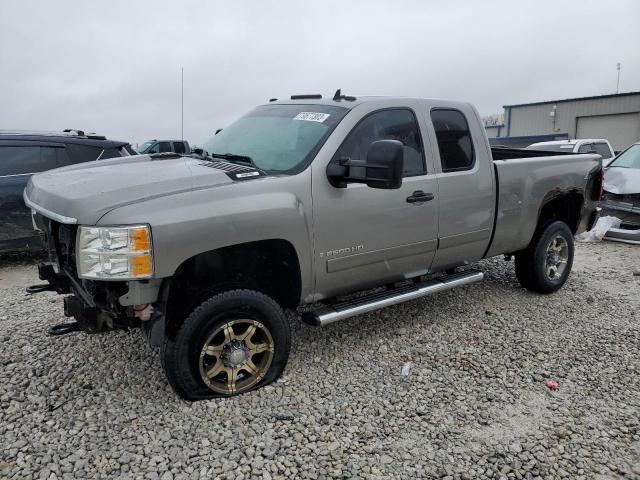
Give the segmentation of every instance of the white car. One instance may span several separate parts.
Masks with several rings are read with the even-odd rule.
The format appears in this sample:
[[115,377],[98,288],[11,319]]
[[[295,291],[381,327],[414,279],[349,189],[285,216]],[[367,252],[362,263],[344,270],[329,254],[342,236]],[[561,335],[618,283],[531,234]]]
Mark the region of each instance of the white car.
[[535,143],[526,147],[526,149],[533,150],[554,151],[570,153],[595,153],[601,155],[604,167],[612,161],[615,156],[614,150],[608,140],[604,139],[574,139],[572,140],[552,141]]

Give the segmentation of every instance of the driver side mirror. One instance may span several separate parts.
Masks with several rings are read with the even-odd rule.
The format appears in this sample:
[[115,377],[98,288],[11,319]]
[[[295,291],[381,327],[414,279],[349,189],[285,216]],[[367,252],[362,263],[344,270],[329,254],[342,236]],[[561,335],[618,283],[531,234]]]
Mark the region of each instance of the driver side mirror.
[[348,183],[363,183],[372,188],[387,189],[399,189],[402,184],[404,148],[402,142],[395,140],[380,140],[372,143],[369,147],[366,160],[339,159],[330,163],[327,167],[327,175],[331,184],[338,188],[345,188]]

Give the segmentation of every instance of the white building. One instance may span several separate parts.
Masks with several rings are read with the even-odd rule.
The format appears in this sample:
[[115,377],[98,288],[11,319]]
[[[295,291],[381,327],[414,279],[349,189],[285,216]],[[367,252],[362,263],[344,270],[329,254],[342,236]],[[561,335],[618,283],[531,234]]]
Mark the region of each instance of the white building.
[[616,150],[620,150],[632,143],[640,141],[640,92],[625,93],[538,102],[504,106],[504,124],[485,127],[492,144],[507,144],[515,146],[525,146],[535,142],[560,139],[589,138],[607,138]]

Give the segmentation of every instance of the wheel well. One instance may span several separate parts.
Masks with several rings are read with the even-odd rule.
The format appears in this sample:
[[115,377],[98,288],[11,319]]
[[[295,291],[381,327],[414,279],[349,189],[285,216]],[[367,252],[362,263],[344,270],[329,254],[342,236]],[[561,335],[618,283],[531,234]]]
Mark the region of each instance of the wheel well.
[[301,293],[301,276],[297,253],[289,241],[273,239],[235,245],[205,252],[190,258],[181,264],[170,281],[166,307],[166,334],[172,339],[178,327],[191,311],[208,298],[217,293],[231,289],[244,288],[259,291],[272,297],[284,308],[294,308],[298,306]]
[[551,221],[559,220],[566,223],[574,234],[576,233],[580,222],[582,209],[584,198],[582,194],[578,192],[568,192],[554,196],[546,201],[543,205],[540,212],[538,220],[538,226],[541,226]]

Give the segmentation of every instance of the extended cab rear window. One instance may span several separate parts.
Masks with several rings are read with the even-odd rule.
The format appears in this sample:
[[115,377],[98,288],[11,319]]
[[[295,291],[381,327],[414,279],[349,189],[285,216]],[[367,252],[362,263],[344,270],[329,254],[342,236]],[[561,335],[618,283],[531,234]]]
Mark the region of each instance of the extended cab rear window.
[[472,138],[469,129],[468,124],[464,116],[460,111],[451,109],[435,109],[431,111],[431,117],[434,127],[438,143],[442,169],[443,172],[451,172],[467,170],[472,168],[474,164],[474,151]]

